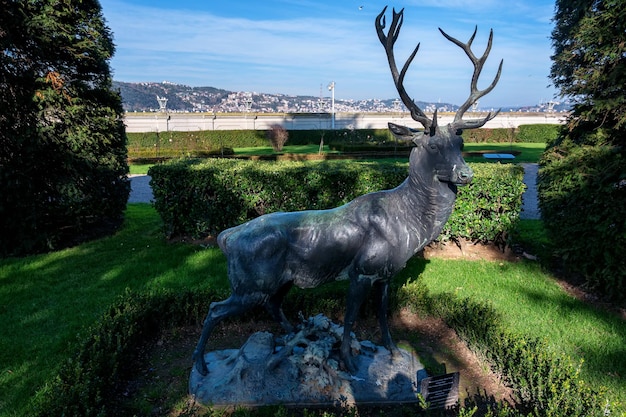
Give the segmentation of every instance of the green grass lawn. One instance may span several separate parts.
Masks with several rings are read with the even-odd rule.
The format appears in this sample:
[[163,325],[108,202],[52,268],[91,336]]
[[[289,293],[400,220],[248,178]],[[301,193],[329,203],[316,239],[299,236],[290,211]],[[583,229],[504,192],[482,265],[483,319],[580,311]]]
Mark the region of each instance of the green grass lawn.
[[[257,147],[235,148],[234,151],[236,155],[252,156],[253,155],[271,155],[275,153],[275,152],[271,146],[265,146],[263,147]],[[319,145],[284,145],[282,153],[305,154],[315,154],[319,152]],[[323,153],[336,153],[336,151],[331,151],[327,144],[323,148]]]
[[[0,260],[0,416],[23,416],[29,414],[29,402],[37,391],[53,377],[60,363],[72,354],[72,346],[79,334],[87,332],[109,305],[128,288],[134,290],[198,288],[205,287],[227,289],[225,260],[219,249],[165,241],[161,232],[161,222],[155,210],[148,204],[130,204],[124,228],[114,236],[50,254]],[[529,262],[488,262],[433,259],[429,261],[414,259],[398,279],[416,278],[420,275],[432,293],[453,292],[461,296],[490,302],[503,317],[508,328],[519,333],[547,339],[554,350],[585,361],[582,371],[583,378],[592,383],[607,385],[616,398],[626,398],[626,327],[624,321],[614,315],[592,307],[566,294],[538,264]]]
[[427,261],[414,260],[401,275],[406,277],[417,278],[413,271],[425,270],[420,277],[434,296],[445,292],[489,303],[502,315],[505,327],[516,333],[547,340],[554,351],[563,353],[576,361],[583,359],[582,377],[596,386],[607,386],[617,400],[626,398],[626,323],[617,315],[587,304],[566,293],[551,276],[537,262],[499,262],[432,259]]
[[[546,143],[464,143],[464,152],[493,151],[500,153],[522,152],[512,160],[503,160],[500,162],[519,163],[537,163],[542,154],[545,149]],[[487,160],[481,156],[469,156],[464,158],[468,162],[487,162]]]
[[[487,151],[496,151],[500,153],[506,153],[518,151],[522,153],[513,160],[509,162],[515,163],[538,162],[540,156],[545,148],[545,143],[464,143],[464,151],[468,152]],[[236,155],[270,155],[274,153],[272,147],[261,147],[237,148],[234,149]],[[316,145],[286,145],[282,153],[318,153],[319,147]],[[484,157],[466,157],[467,162],[488,162]],[[329,150],[328,146],[324,146],[324,153],[334,153]]]
[[129,167],[131,176],[132,175],[145,175],[148,173],[148,169],[153,165],[151,164],[130,164]]
[[126,288],[137,290],[160,288],[190,288],[209,285],[227,287],[225,259],[218,249],[208,250],[186,244],[169,244],[162,238],[160,218],[149,204],[129,204],[125,228],[114,236],[57,252],[18,259],[0,259],[0,376],[0,416],[27,415],[27,404],[37,389],[53,376],[58,365],[72,353],[68,349],[79,333],[84,332]]

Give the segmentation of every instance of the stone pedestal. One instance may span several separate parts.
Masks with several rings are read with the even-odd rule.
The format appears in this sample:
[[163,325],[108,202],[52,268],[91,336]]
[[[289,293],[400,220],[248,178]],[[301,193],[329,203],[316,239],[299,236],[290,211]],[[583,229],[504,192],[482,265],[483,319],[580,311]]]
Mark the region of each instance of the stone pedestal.
[[190,392],[198,402],[208,405],[223,406],[239,405],[256,406],[275,404],[294,405],[325,405],[384,404],[416,402],[421,380],[427,376],[419,360],[412,354],[403,350],[395,357],[385,348],[366,341],[359,342],[353,339],[352,350],[358,370],[353,376],[341,369],[338,354],[343,328],[321,315],[303,321],[296,333],[277,337],[267,332],[254,333],[241,348],[211,352],[205,355],[209,371],[204,377],[193,367],[190,378]]

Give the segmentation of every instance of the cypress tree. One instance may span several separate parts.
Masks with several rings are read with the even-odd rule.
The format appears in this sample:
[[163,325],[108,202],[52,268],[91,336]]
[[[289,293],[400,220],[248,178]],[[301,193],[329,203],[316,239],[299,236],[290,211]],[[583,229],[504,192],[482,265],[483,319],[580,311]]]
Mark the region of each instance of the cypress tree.
[[555,244],[564,269],[571,277],[578,277],[586,287],[614,300],[626,301],[626,173],[626,0],[557,0],[552,37],[554,51],[551,78],[562,94],[574,102],[573,110],[559,136],[549,144],[542,157],[538,186],[543,220]]
[[126,138],[120,94],[113,91],[109,61],[114,52],[112,36],[103,18],[100,5],[97,0],[44,0],[12,1],[3,1],[0,17],[0,86],[2,93],[0,100],[0,222],[2,233],[0,240],[0,256],[15,256],[57,249],[111,232],[121,224],[130,188],[126,158]]

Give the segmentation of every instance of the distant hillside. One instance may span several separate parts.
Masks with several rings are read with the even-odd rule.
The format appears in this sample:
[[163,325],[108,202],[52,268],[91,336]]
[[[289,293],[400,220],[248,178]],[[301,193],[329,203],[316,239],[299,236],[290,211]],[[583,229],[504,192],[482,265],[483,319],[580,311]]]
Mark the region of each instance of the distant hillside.
[[[160,83],[154,82],[133,83],[114,81],[112,86],[121,92],[124,110],[128,112],[139,111],[155,111],[159,109],[157,96],[167,98],[167,111],[178,112],[214,112],[218,113],[241,112],[271,113],[275,112],[290,113],[309,113],[330,112],[331,106],[329,97],[291,96],[281,94],[234,92],[212,87],[192,87],[165,81]],[[355,100],[335,99],[335,112],[395,112],[406,111],[405,107],[396,99],[375,99]],[[547,102],[523,107],[502,107],[502,111],[546,112],[550,111],[561,112],[570,108],[570,103],[551,103],[552,110]],[[434,103],[418,101],[415,103],[424,111],[430,113],[437,109],[441,112],[453,112],[459,109],[457,105],[446,103]]]
[[119,90],[121,94],[125,111],[148,111],[160,109],[156,98],[157,96],[167,98],[167,108],[172,110],[183,111],[199,111],[199,105],[214,106],[221,104],[224,99],[227,98],[230,92],[212,87],[193,87],[166,82],[160,83],[147,82],[141,83],[132,83],[113,81],[113,87]]
[[[329,97],[297,96],[291,96],[280,94],[233,92],[212,87],[194,87],[168,82],[157,83],[153,82],[133,83],[114,81],[113,87],[121,92],[124,110],[128,112],[139,111],[155,111],[159,109],[157,96],[167,98],[167,110],[177,112],[243,112],[248,111],[260,113],[285,112],[303,113],[310,112],[330,112],[331,105]],[[378,100],[380,99],[350,100],[335,99],[335,108],[336,112],[398,112],[403,110],[403,106],[395,99]],[[435,107],[442,111],[454,111],[459,107],[454,105],[445,103],[434,103],[416,102],[424,111],[433,111]]]

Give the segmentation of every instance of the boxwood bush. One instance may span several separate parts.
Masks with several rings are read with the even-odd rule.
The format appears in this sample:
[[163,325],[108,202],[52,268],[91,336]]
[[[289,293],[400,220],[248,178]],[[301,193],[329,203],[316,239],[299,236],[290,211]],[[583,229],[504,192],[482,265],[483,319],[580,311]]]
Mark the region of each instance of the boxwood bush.
[[118,299],[101,317],[99,321],[79,336],[70,356],[61,366],[58,375],[38,393],[34,403],[33,416],[99,417],[119,415],[115,410],[117,401],[115,399],[124,381],[136,376],[138,356],[140,351],[147,349],[163,329],[178,325],[200,323],[207,310],[211,299],[223,298],[225,294],[218,294],[212,290],[176,292],[163,291],[144,293],[133,293],[129,291]]
[[516,139],[517,142],[528,143],[552,143],[557,137],[561,128],[561,125],[553,124],[533,124],[531,125],[520,125],[517,132]]
[[478,302],[449,293],[432,296],[426,287],[418,281],[413,281],[404,285],[398,292],[399,301],[403,306],[444,319],[474,351],[479,352],[490,364],[494,371],[501,374],[506,385],[513,389],[516,410],[501,408],[498,415],[523,416],[605,416],[624,406],[619,401],[609,402],[604,387],[593,387],[582,380],[579,374],[580,364],[563,355],[551,350],[545,341],[515,334],[509,331],[502,325],[499,314],[488,304]]
[[[337,161],[281,162],[218,160],[185,160],[150,168],[151,183],[155,199],[155,207],[162,218],[168,235],[173,236],[185,235],[200,238],[211,235],[269,212],[333,208],[346,203],[363,194],[395,187],[403,182],[408,172],[408,163]],[[471,184],[460,188],[454,213],[440,236],[444,240],[456,238],[482,242],[493,241],[503,244],[509,230],[518,218],[523,190],[523,169],[514,165],[486,164],[472,164],[476,176]]]

